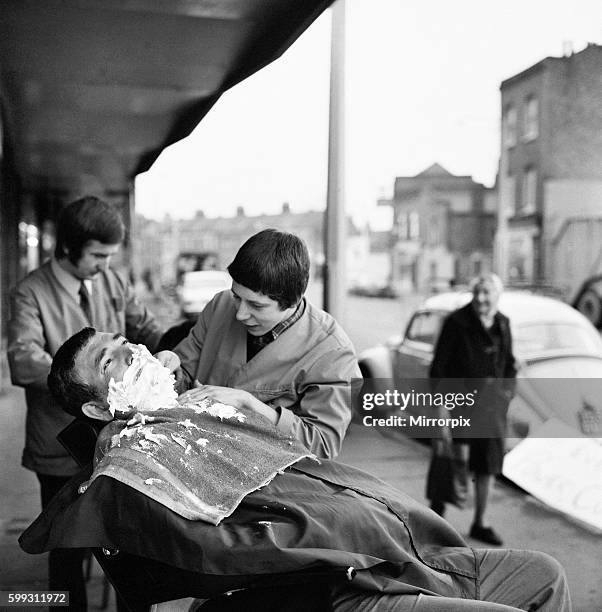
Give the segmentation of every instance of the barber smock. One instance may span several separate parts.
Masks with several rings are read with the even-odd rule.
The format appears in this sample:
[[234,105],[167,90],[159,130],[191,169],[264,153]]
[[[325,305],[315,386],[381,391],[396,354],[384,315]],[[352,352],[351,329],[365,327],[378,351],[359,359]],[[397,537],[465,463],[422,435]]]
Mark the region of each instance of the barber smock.
[[276,426],[284,433],[298,439],[317,456],[331,458],[337,456],[351,417],[351,382],[361,376],[352,344],[343,330],[331,316],[307,302],[299,320],[247,361],[247,331],[245,326],[236,319],[236,308],[230,290],[217,295],[206,307],[188,336],[174,350],[180,358],[184,370],[202,383],[246,390],[261,401],[277,410],[280,416]]

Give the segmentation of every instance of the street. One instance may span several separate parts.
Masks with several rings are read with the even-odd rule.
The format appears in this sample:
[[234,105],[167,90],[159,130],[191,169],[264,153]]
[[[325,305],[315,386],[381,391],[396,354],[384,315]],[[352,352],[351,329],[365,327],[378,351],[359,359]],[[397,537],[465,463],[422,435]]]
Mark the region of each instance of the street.
[[[602,612],[602,584],[600,580],[600,568],[602,564],[602,536],[589,531],[558,513],[549,510],[534,499],[506,483],[498,481],[493,488],[489,512],[490,522],[503,537],[505,546],[512,548],[531,548],[549,553],[558,559],[566,569],[576,612]],[[26,588],[32,590],[45,589],[45,556],[29,556],[20,551],[16,543],[17,536],[38,515],[38,486],[35,476],[20,466],[25,411],[22,389],[13,389],[0,397],[2,420],[0,435],[2,469],[0,473],[0,542],[2,561],[0,568],[0,589]],[[389,429],[378,430],[355,423],[350,428],[339,460],[370,472],[424,502],[424,488],[429,456],[428,448]],[[350,297],[347,303],[347,331],[359,351],[384,340],[390,335],[400,333],[416,301]],[[470,501],[466,509],[449,508],[446,518],[474,546],[480,545],[468,539],[467,534],[472,516]],[[89,588],[90,610],[98,609],[102,596],[103,581],[99,568],[93,567]],[[173,304],[164,304],[160,310],[154,302],[151,307],[170,319],[179,315]],[[111,595],[108,610],[114,610],[114,599]]]

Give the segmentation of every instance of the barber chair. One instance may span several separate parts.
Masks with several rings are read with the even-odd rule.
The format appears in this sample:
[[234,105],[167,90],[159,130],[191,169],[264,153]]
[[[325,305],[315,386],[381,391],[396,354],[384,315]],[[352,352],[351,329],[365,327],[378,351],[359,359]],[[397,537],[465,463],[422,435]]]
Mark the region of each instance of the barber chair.
[[[233,612],[243,610],[247,612],[326,612],[332,610],[330,594],[333,586],[347,582],[353,578],[355,571],[348,567],[318,567],[308,571],[240,577],[234,577],[202,574],[181,569],[154,560],[115,550],[91,549],[93,554],[116,593],[119,612],[147,612],[153,604],[192,597],[199,601],[192,608],[189,604],[186,609],[202,612]],[[57,438],[82,468],[90,468],[99,429],[90,422],[76,419],[59,433]]]

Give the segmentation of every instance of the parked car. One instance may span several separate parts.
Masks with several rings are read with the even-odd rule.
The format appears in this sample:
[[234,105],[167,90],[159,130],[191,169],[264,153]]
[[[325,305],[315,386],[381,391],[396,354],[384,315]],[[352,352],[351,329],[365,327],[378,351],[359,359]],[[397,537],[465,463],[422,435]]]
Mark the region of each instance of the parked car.
[[349,289],[349,294],[364,297],[387,298],[395,299],[400,296],[394,287],[390,285],[363,285],[361,286],[354,286]]
[[592,324],[598,328],[602,328],[602,275],[596,275],[586,279],[581,285],[572,301],[572,306],[584,315]]
[[177,292],[181,307],[182,315],[188,319],[196,319],[207,303],[219,292],[231,287],[231,278],[227,272],[214,270],[206,270],[204,271],[195,271],[185,272],[182,276],[181,284],[178,287]]
[[[545,421],[552,418],[560,419],[581,434],[602,436],[602,342],[599,332],[583,315],[559,300],[519,291],[507,291],[501,296],[499,308],[510,320],[513,339],[513,348],[518,368],[517,392],[508,409],[508,448],[512,447]],[[468,303],[472,297],[469,292],[450,292],[430,297],[412,316],[402,337],[391,338],[386,344],[368,349],[359,356],[360,367],[365,379],[372,379],[373,390],[383,392],[388,384],[401,388],[404,380],[428,378],[435,345],[445,318],[450,312]],[[381,408],[382,413],[392,414],[392,410]],[[364,410],[360,404],[358,411]]]

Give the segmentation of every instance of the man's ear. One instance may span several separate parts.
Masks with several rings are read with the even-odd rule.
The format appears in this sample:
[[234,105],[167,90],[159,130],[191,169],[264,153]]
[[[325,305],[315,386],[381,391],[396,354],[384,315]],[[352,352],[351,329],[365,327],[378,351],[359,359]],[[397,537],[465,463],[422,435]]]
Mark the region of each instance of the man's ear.
[[90,401],[83,404],[81,408],[82,413],[88,417],[92,419],[104,421],[111,421],[113,417],[108,407],[106,407],[99,403],[94,401]]

